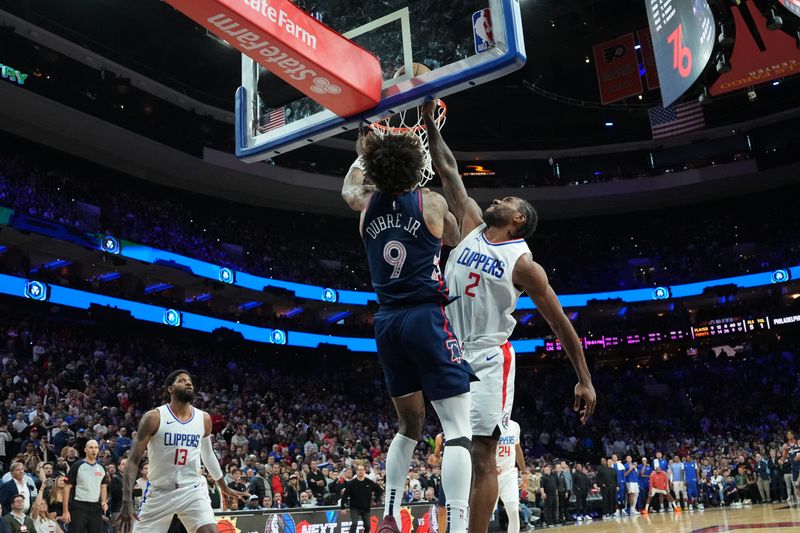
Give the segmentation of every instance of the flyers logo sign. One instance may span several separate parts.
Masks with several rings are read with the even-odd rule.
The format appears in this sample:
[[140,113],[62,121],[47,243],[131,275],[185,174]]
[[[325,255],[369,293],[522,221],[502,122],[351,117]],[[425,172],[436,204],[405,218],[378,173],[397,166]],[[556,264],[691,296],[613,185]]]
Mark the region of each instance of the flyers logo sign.
[[614,61],[614,59],[624,57],[627,51],[625,44],[617,44],[617,45],[604,49],[604,59],[606,64],[610,63]]
[[458,340],[454,339],[446,340],[446,348],[450,351],[451,357],[451,361],[461,365],[463,357],[461,346]]

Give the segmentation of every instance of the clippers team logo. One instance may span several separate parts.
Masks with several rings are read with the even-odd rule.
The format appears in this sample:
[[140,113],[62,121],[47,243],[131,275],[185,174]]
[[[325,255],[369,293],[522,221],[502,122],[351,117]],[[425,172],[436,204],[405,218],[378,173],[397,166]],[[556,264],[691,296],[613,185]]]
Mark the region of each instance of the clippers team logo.
[[505,429],[507,429],[509,425],[510,419],[510,415],[509,413],[505,413],[502,419],[502,424]]
[[475,48],[476,53],[481,53],[495,47],[495,41],[493,36],[491,12],[489,8],[485,8],[475,12],[472,17]]
[[461,365],[463,357],[461,346],[458,340],[454,339],[446,341],[446,345],[451,354],[451,361]]
[[617,44],[617,45],[607,48],[603,52],[605,64],[612,63],[614,59],[624,57],[627,51],[626,46],[622,44]]

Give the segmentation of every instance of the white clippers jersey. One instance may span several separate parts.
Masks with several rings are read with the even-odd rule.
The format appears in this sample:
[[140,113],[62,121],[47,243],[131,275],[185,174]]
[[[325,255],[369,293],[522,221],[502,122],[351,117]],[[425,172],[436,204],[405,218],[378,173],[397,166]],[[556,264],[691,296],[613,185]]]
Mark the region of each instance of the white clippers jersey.
[[511,471],[516,467],[516,446],[520,441],[520,425],[513,420],[508,423],[507,429],[500,426],[502,430],[498,443],[497,449],[496,462],[501,474]]
[[160,416],[160,426],[149,442],[147,447],[149,467],[148,477],[150,484],[156,487],[172,487],[177,484],[182,486],[188,484],[194,483],[201,479],[200,473],[201,465],[200,443],[205,433],[204,418],[204,412],[192,406],[192,416],[187,422],[181,422],[172,412],[169,405],[163,405],[158,408]]
[[451,252],[446,264],[445,277],[452,297],[460,297],[446,307],[448,316],[458,337],[467,349],[477,350],[501,346],[507,342],[516,324],[513,314],[521,293],[513,284],[512,273],[517,261],[522,255],[531,253],[525,239],[519,239],[491,244],[484,236],[485,224],[481,224],[461,241]]

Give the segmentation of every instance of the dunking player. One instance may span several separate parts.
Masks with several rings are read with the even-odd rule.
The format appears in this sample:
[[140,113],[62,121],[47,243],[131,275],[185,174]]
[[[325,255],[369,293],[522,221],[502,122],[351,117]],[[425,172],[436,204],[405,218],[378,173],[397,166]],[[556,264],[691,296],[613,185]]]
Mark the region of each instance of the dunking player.
[[[467,528],[467,508],[471,473],[461,465],[468,462],[472,434],[469,421],[471,368],[462,358],[459,344],[443,308],[449,301],[447,287],[441,273],[439,261],[443,237],[451,245],[456,238],[457,225],[442,195],[426,190],[415,190],[423,165],[422,147],[417,137],[396,135],[378,136],[360,134],[356,146],[359,156],[345,176],[342,195],[347,204],[361,214],[360,231],[364,241],[373,284],[378,296],[380,307],[374,318],[378,355],[383,367],[387,386],[399,418],[399,429],[387,452],[384,518],[378,530],[399,531],[401,499],[412,455],[422,432],[425,408],[423,393],[431,400],[447,439],[442,462],[442,486],[447,495],[447,532],[465,533]],[[375,186],[364,184],[366,176]]]
[[464,356],[481,380],[472,384],[471,418],[473,435],[472,450],[473,484],[470,499],[470,533],[486,532],[498,490],[495,459],[498,437],[508,424],[514,397],[514,351],[508,340],[517,322],[512,315],[522,291],[527,292],[562,344],[578,375],[579,381],[574,390],[574,409],[578,412],[582,401],[586,404],[580,420],[587,422],[595,407],[596,396],[579,339],[549,283],[544,269],[533,260],[525,240],[533,234],[537,221],[536,213],[527,201],[513,196],[495,201],[484,213],[467,193],[457,168],[456,161],[433,121],[434,104],[430,101],[423,110],[433,164],[442,182],[447,202],[460,227],[460,242],[451,253],[445,271],[453,295],[458,297],[447,310],[459,338],[464,342]]
[[508,425],[502,430],[497,447],[496,461],[498,472],[498,499],[502,501],[508,518],[507,533],[520,533],[519,509],[520,477],[522,478],[522,486],[527,487],[527,472],[524,460],[524,455],[520,442],[520,426],[516,421],[509,420]]
[[[194,389],[190,374],[184,370],[176,370],[165,379],[165,386],[170,396],[170,402],[148,412],[142,417],[129,456],[123,480],[122,506],[117,520],[118,532],[127,533],[132,527],[135,533],[165,533],[169,528],[175,514],[190,533],[214,533],[218,531],[208,492],[206,480],[200,475],[201,462],[216,481],[222,493],[231,497],[245,499],[249,494],[236,491],[228,487],[211,442],[210,435],[212,425],[210,415],[193,407]],[[138,517],[134,514],[132,493],[145,447],[147,451],[149,470],[148,480]]]

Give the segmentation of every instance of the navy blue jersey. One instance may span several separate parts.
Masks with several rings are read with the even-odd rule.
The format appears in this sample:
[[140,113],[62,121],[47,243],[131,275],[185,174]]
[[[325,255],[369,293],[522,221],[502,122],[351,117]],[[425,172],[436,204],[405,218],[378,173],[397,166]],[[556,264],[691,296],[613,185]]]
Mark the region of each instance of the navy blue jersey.
[[441,252],[442,240],[433,236],[428,229],[423,216],[422,195],[420,189],[395,195],[390,195],[377,191],[373,193],[365,213],[363,223],[363,236],[373,285],[381,305],[410,305],[422,303],[447,303],[448,291],[439,264]]
[[789,445],[787,443],[787,459],[791,464],[794,477],[796,478],[799,473],[800,475],[800,461],[796,461],[796,457],[800,455],[800,443],[796,442],[796,443]]

